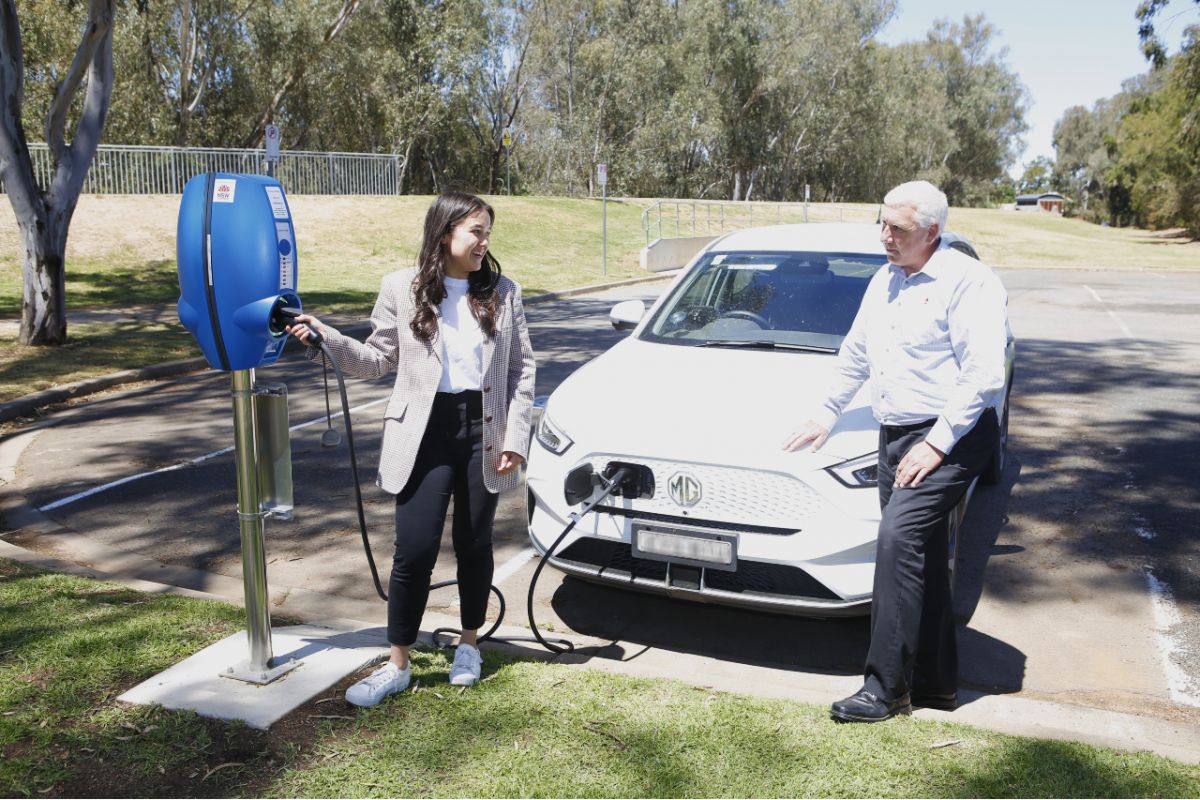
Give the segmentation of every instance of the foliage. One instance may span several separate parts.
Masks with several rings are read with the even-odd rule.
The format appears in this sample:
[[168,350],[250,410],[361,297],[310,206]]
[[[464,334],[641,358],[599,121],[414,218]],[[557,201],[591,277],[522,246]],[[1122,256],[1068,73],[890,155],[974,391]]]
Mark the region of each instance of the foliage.
[[[518,193],[596,195],[596,164],[608,163],[612,195],[799,200],[809,185],[814,200],[877,200],[891,185],[920,175],[943,183],[954,203],[986,203],[1019,146],[1027,100],[1016,77],[993,50],[994,31],[981,16],[937,24],[925,42],[889,47],[876,36],[896,11],[895,0],[644,0],[270,0],[121,0],[114,39],[116,86],[106,138],[113,143],[237,147],[256,143],[266,117],[280,126],[285,149],[397,152],[407,156],[402,189],[419,193],[458,188],[495,194],[510,171]],[[59,0],[27,0],[24,9],[32,109],[44,105],[70,47],[72,28]],[[511,149],[501,145],[506,129],[514,136]]]
[[[1090,111],[1079,106],[1068,110],[1056,125],[1054,138],[1057,155],[1054,176],[1076,201],[1069,211],[1089,220],[1146,226],[1158,229],[1183,227],[1200,236],[1200,46],[1200,26],[1187,26],[1179,52],[1169,58],[1164,43],[1154,27],[1155,18],[1168,4],[1170,0],[1146,0],[1138,7],[1139,32],[1145,54],[1153,67],[1150,74],[1127,81],[1119,95],[1098,102]],[[1200,9],[1199,0],[1195,2],[1192,10]]]
[[1054,179],[1054,162],[1046,156],[1040,156],[1027,164],[1022,175],[1017,184],[1017,190],[1023,194],[1034,194],[1048,191],[1056,187]]

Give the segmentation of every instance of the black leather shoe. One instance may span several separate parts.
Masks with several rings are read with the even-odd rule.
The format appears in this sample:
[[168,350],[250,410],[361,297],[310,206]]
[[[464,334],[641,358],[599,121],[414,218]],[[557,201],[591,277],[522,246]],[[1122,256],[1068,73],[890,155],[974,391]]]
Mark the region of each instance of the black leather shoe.
[[864,689],[849,697],[833,703],[831,709],[831,716],[836,720],[846,722],[880,722],[901,714],[911,714],[912,708],[908,694],[890,702],[882,700],[872,693]]
[[957,707],[957,692],[952,692],[943,694],[912,691],[911,698],[912,705],[916,707],[929,708],[947,711],[954,711]]

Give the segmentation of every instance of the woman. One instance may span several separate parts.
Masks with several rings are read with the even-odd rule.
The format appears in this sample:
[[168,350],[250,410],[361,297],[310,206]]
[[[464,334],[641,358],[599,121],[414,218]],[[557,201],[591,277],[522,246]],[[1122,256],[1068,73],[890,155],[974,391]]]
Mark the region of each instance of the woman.
[[320,333],[345,373],[369,379],[396,371],[396,380],[386,409],[378,485],[396,496],[395,552],[388,593],[389,662],[347,690],[347,701],[366,707],[408,687],[410,681],[409,650],[417,638],[450,498],[454,497],[453,544],[456,555],[463,631],[450,674],[451,684],[467,686],[479,681],[481,662],[476,639],[485,617],[493,570],[491,534],[499,492],[516,487],[529,444],[535,369],[518,285],[504,276],[487,247],[495,212],[484,200],[461,192],[439,195],[427,212],[418,267],[386,275],[372,314],[372,334],[361,344],[309,315],[299,315],[289,330],[307,344],[312,328]]

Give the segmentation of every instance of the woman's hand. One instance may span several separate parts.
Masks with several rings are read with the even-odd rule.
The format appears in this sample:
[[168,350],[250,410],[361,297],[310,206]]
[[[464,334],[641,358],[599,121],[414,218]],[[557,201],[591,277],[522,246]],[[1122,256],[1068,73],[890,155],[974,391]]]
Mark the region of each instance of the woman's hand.
[[303,343],[307,345],[312,346],[309,340],[313,331],[324,337],[331,331],[336,331],[331,327],[320,322],[317,318],[307,314],[300,314],[295,317],[292,322],[285,328],[287,332],[293,335]]
[[518,469],[525,460],[521,455],[511,451],[503,451],[500,456],[499,462],[497,468],[497,473],[501,475],[506,475]]

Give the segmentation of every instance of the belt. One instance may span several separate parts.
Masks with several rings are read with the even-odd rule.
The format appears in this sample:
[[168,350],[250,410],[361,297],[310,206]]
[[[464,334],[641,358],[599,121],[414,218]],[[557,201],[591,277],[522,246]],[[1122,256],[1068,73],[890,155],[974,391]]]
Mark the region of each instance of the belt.
[[887,433],[909,433],[925,429],[933,426],[938,419],[935,417],[915,423],[904,425],[883,425],[881,426]]

